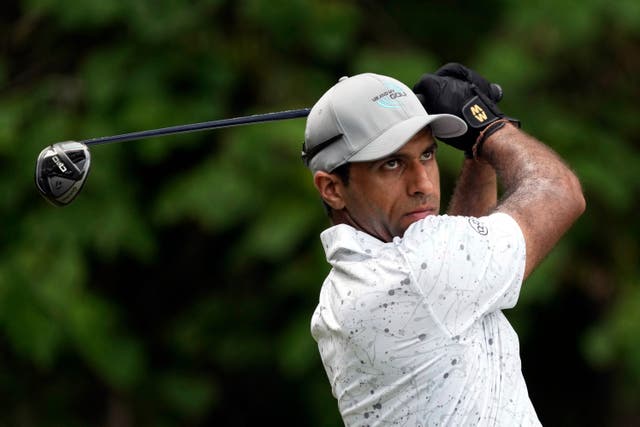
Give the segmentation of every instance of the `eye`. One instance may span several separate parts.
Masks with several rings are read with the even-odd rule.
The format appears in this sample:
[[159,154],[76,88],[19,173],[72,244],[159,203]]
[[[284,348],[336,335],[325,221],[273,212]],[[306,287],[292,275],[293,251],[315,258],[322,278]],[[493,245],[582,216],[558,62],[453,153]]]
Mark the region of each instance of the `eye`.
[[390,170],[397,169],[400,165],[400,161],[397,159],[390,159],[386,161],[385,161],[383,165],[384,168]]
[[427,161],[432,159],[436,156],[435,155],[437,148],[437,146],[435,145],[431,147],[426,151],[421,154],[421,161]]

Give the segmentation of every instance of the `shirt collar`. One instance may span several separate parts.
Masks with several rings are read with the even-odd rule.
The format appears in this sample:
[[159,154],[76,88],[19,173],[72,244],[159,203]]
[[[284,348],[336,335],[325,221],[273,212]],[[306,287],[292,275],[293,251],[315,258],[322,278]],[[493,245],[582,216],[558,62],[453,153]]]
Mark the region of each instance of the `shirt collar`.
[[328,262],[353,258],[361,259],[373,257],[386,244],[378,239],[347,224],[340,224],[331,227],[323,231],[320,236],[326,256]]

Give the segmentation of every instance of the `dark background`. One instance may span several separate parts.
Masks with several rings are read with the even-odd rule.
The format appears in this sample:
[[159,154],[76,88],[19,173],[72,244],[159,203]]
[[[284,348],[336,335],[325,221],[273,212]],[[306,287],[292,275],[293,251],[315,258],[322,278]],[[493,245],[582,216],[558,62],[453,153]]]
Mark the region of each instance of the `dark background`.
[[[449,61],[463,62],[504,87],[503,111],[522,120],[523,129],[551,145],[579,174],[586,192],[587,211],[524,286],[518,306],[507,313],[521,339],[523,369],[535,407],[545,426],[640,426],[640,345],[639,186],[640,4],[636,0],[564,2],[548,1],[414,1],[102,0],[84,1],[29,0],[3,2],[0,26],[0,426],[241,426],[260,425],[341,426],[341,420],[308,326],[327,267],[318,236],[328,223],[299,155],[304,129],[303,119],[93,147],[92,170],[81,196],[67,208],[54,208],[37,195],[33,178],[36,155],[49,143],[310,106],[341,76],[368,71],[391,75],[411,86],[422,75]],[[439,157],[445,205],[462,162],[462,154],[441,144]]]

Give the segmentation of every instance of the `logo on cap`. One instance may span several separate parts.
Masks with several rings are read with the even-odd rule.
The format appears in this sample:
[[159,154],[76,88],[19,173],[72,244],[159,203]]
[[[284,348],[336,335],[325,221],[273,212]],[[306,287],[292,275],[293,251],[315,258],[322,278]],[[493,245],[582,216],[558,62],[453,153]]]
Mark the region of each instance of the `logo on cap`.
[[384,85],[389,89],[373,98],[372,97],[372,101],[385,108],[399,108],[400,104],[396,99],[407,95],[403,88],[391,82],[388,82]]

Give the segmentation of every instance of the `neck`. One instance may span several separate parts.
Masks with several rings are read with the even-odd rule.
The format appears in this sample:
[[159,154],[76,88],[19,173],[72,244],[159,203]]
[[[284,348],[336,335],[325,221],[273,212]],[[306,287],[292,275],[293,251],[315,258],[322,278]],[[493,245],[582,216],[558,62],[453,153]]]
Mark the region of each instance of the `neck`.
[[345,209],[339,210],[332,209],[330,213],[330,218],[333,225],[345,224],[353,226],[355,228],[360,229],[355,223],[349,214]]
[[383,242],[391,242],[391,237],[386,238],[382,236],[374,231],[361,226],[350,214],[345,208],[341,210],[332,210],[330,216],[332,224],[335,225],[344,224],[349,225],[358,230],[368,234],[373,237]]

